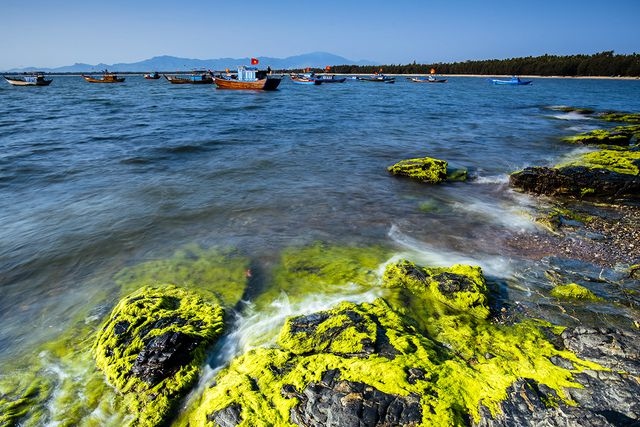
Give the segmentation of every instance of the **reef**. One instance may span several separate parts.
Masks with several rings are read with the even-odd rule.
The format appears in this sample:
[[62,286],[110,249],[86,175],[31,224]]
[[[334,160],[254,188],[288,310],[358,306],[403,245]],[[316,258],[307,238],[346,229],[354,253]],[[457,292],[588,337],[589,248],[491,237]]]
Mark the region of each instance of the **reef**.
[[94,349],[96,364],[105,374],[109,382],[120,393],[124,395],[125,403],[133,416],[135,425],[153,426],[162,424],[174,410],[179,399],[187,393],[197,380],[205,357],[205,351],[222,332],[224,324],[222,307],[207,302],[194,292],[173,286],[166,286],[162,288],[144,287],[122,299],[114,309],[96,339]]
[[[521,420],[520,425],[536,425],[532,419],[558,426],[565,415],[571,412],[592,419],[607,420],[603,413],[634,419],[636,409],[630,398],[639,386],[633,382],[634,343],[629,343],[629,366],[621,367],[613,375],[604,365],[608,361],[588,354],[581,358],[577,354],[576,335],[544,322],[525,320],[507,325],[492,321],[488,304],[485,280],[479,267],[425,268],[406,261],[400,261],[386,266],[382,284],[388,293],[370,303],[340,303],[332,309],[287,319],[274,346],[254,349],[238,357],[222,370],[180,421],[179,425],[243,426],[264,425],[293,426],[358,426],[510,425],[511,420]],[[615,386],[622,397],[619,402],[606,403],[606,395]],[[592,378],[599,378],[599,390],[581,391]],[[589,361],[590,356],[602,362]]]

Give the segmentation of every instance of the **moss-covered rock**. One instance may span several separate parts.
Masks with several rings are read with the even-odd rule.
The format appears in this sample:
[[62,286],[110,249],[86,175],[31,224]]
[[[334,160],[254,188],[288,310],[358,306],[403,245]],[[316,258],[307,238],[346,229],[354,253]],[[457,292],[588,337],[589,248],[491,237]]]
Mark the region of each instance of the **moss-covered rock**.
[[115,276],[115,280],[121,287],[122,295],[126,295],[144,286],[160,286],[166,284],[171,284],[195,291],[210,301],[214,301],[226,308],[234,307],[242,297],[247,286],[247,271],[249,267],[249,260],[232,249],[224,250],[215,248],[209,249],[204,249],[197,245],[193,244],[177,250],[172,258],[149,261],[130,267],[125,268]]
[[421,158],[413,158],[403,160],[387,168],[390,173],[394,175],[403,176],[429,183],[439,183],[445,181],[447,178],[447,169],[448,165],[446,161],[429,157],[423,157]]
[[[557,391],[560,400],[570,400],[563,388],[580,386],[572,379],[574,374],[586,368],[596,369],[597,365],[582,361],[569,352],[556,349],[545,337],[539,328],[531,323],[499,327],[473,316],[437,315],[430,319],[430,331],[421,331],[411,317],[381,298],[371,303],[342,303],[331,310],[289,319],[281,331],[276,348],[256,348],[232,361],[216,378],[179,424],[192,426],[293,426],[297,425],[426,426],[441,425],[462,426],[478,420],[482,406],[497,414],[508,387],[520,378],[529,378]],[[559,367],[552,362],[552,358],[561,358],[573,364],[571,369]]]
[[563,141],[571,143],[604,145],[628,146],[634,133],[623,130],[611,130],[597,129],[591,131],[572,136],[562,138]]
[[551,292],[551,296],[561,299],[575,300],[598,301],[602,298],[597,297],[593,292],[583,286],[579,285],[575,283],[568,283],[570,284],[558,285],[553,288]]
[[489,309],[487,303],[487,287],[480,267],[464,265],[457,265],[447,268],[426,268],[418,266],[410,261],[403,260],[387,266],[384,273],[384,280],[385,286],[406,288],[416,294],[436,300],[456,310],[468,313],[483,319],[489,315]]
[[195,292],[172,286],[166,286],[161,288],[144,287],[119,301],[98,335],[94,347],[96,363],[119,393],[123,393],[126,404],[135,420],[134,425],[151,426],[164,422],[181,398],[187,393],[198,377],[205,358],[205,351],[223,331],[223,309],[206,301]]
[[640,113],[630,113],[610,111],[609,112],[599,113],[598,116],[601,119],[607,121],[615,122],[636,123],[640,123]]
[[526,192],[556,196],[569,196],[586,199],[607,201],[612,200],[637,200],[640,196],[640,177],[639,173],[640,157],[640,151],[607,149],[582,154],[567,162],[560,164],[553,168],[545,167],[530,167],[510,175],[510,186]]

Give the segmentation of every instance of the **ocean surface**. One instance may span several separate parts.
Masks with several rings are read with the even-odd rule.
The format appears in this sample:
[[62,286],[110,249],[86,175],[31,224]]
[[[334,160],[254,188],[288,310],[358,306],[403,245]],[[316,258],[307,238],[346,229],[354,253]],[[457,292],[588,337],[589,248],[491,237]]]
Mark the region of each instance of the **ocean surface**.
[[[204,247],[233,247],[248,257],[256,268],[269,269],[283,249],[321,242],[338,245],[386,245],[425,264],[438,265],[466,262],[481,265],[486,274],[502,282],[514,299],[536,298],[536,285],[545,265],[506,252],[500,243],[511,233],[537,229],[531,217],[544,201],[511,191],[508,186],[508,174],[530,165],[551,165],[580,149],[559,141],[560,137],[604,126],[599,121],[549,108],[563,105],[607,110],[640,112],[640,80],[536,78],[531,86],[493,86],[485,78],[453,77],[445,84],[415,84],[400,77],[394,85],[349,80],[341,85],[299,86],[285,79],[276,92],[221,91],[211,86],[170,85],[166,80],[148,81],[139,76],[127,76],[124,84],[104,85],[88,84],[79,76],[57,76],[49,87],[19,88],[0,83],[0,364],[20,357],[61,332],[99,294],[117,294],[113,276],[124,267],[148,260],[167,258],[184,245],[196,243]],[[468,168],[471,180],[432,186],[390,176],[385,168],[400,160],[424,155],[444,159],[452,166]]]

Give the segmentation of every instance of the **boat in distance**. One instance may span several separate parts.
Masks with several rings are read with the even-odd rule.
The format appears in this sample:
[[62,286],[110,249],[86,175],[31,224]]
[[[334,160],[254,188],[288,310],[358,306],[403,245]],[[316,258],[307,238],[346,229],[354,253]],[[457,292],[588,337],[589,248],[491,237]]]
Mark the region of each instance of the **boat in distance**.
[[169,75],[164,75],[165,79],[174,84],[211,84],[215,81],[210,71],[193,71],[189,76],[185,77],[181,77]]
[[346,77],[337,77],[334,75],[321,75],[317,77],[316,78],[322,83],[343,83],[346,81]]
[[309,73],[303,74],[293,74],[293,72],[290,76],[291,81],[297,84],[306,85],[319,85],[323,82],[314,75]]
[[522,80],[518,77],[514,76],[509,79],[510,80],[490,79],[490,80],[493,84],[498,85],[528,85],[532,83],[532,80]]
[[101,78],[96,78],[91,76],[82,74],[82,76],[87,82],[92,83],[121,83],[125,81],[125,77],[118,77],[117,74],[105,70]]
[[10,84],[14,86],[48,86],[52,81],[52,79],[46,79],[42,73],[35,74],[24,76],[13,76],[11,77],[3,75],[4,79]]
[[155,80],[160,78],[160,74],[157,72],[151,72],[153,73],[144,74],[144,78],[150,80]]
[[430,76],[426,77],[412,77],[408,78],[410,81],[418,83],[446,83],[448,79],[444,78],[438,78],[433,76]]
[[268,75],[266,71],[257,69],[256,67],[252,67],[240,66],[236,77],[217,76],[214,81],[218,89],[260,90],[266,90],[264,91],[276,90],[281,81],[281,78]]
[[358,76],[357,79],[363,81],[375,82],[388,83],[390,84],[395,83],[395,77],[390,77],[383,74],[375,74],[371,76],[366,76],[364,77]]

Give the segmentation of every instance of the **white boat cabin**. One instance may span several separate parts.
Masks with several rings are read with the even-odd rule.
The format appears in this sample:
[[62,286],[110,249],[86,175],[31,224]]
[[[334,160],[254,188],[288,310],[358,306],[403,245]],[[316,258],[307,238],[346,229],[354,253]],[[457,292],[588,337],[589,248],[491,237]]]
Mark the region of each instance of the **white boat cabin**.
[[260,70],[256,67],[240,66],[239,65],[238,70],[237,80],[239,81],[252,82],[260,80],[266,78],[267,74],[265,70]]

